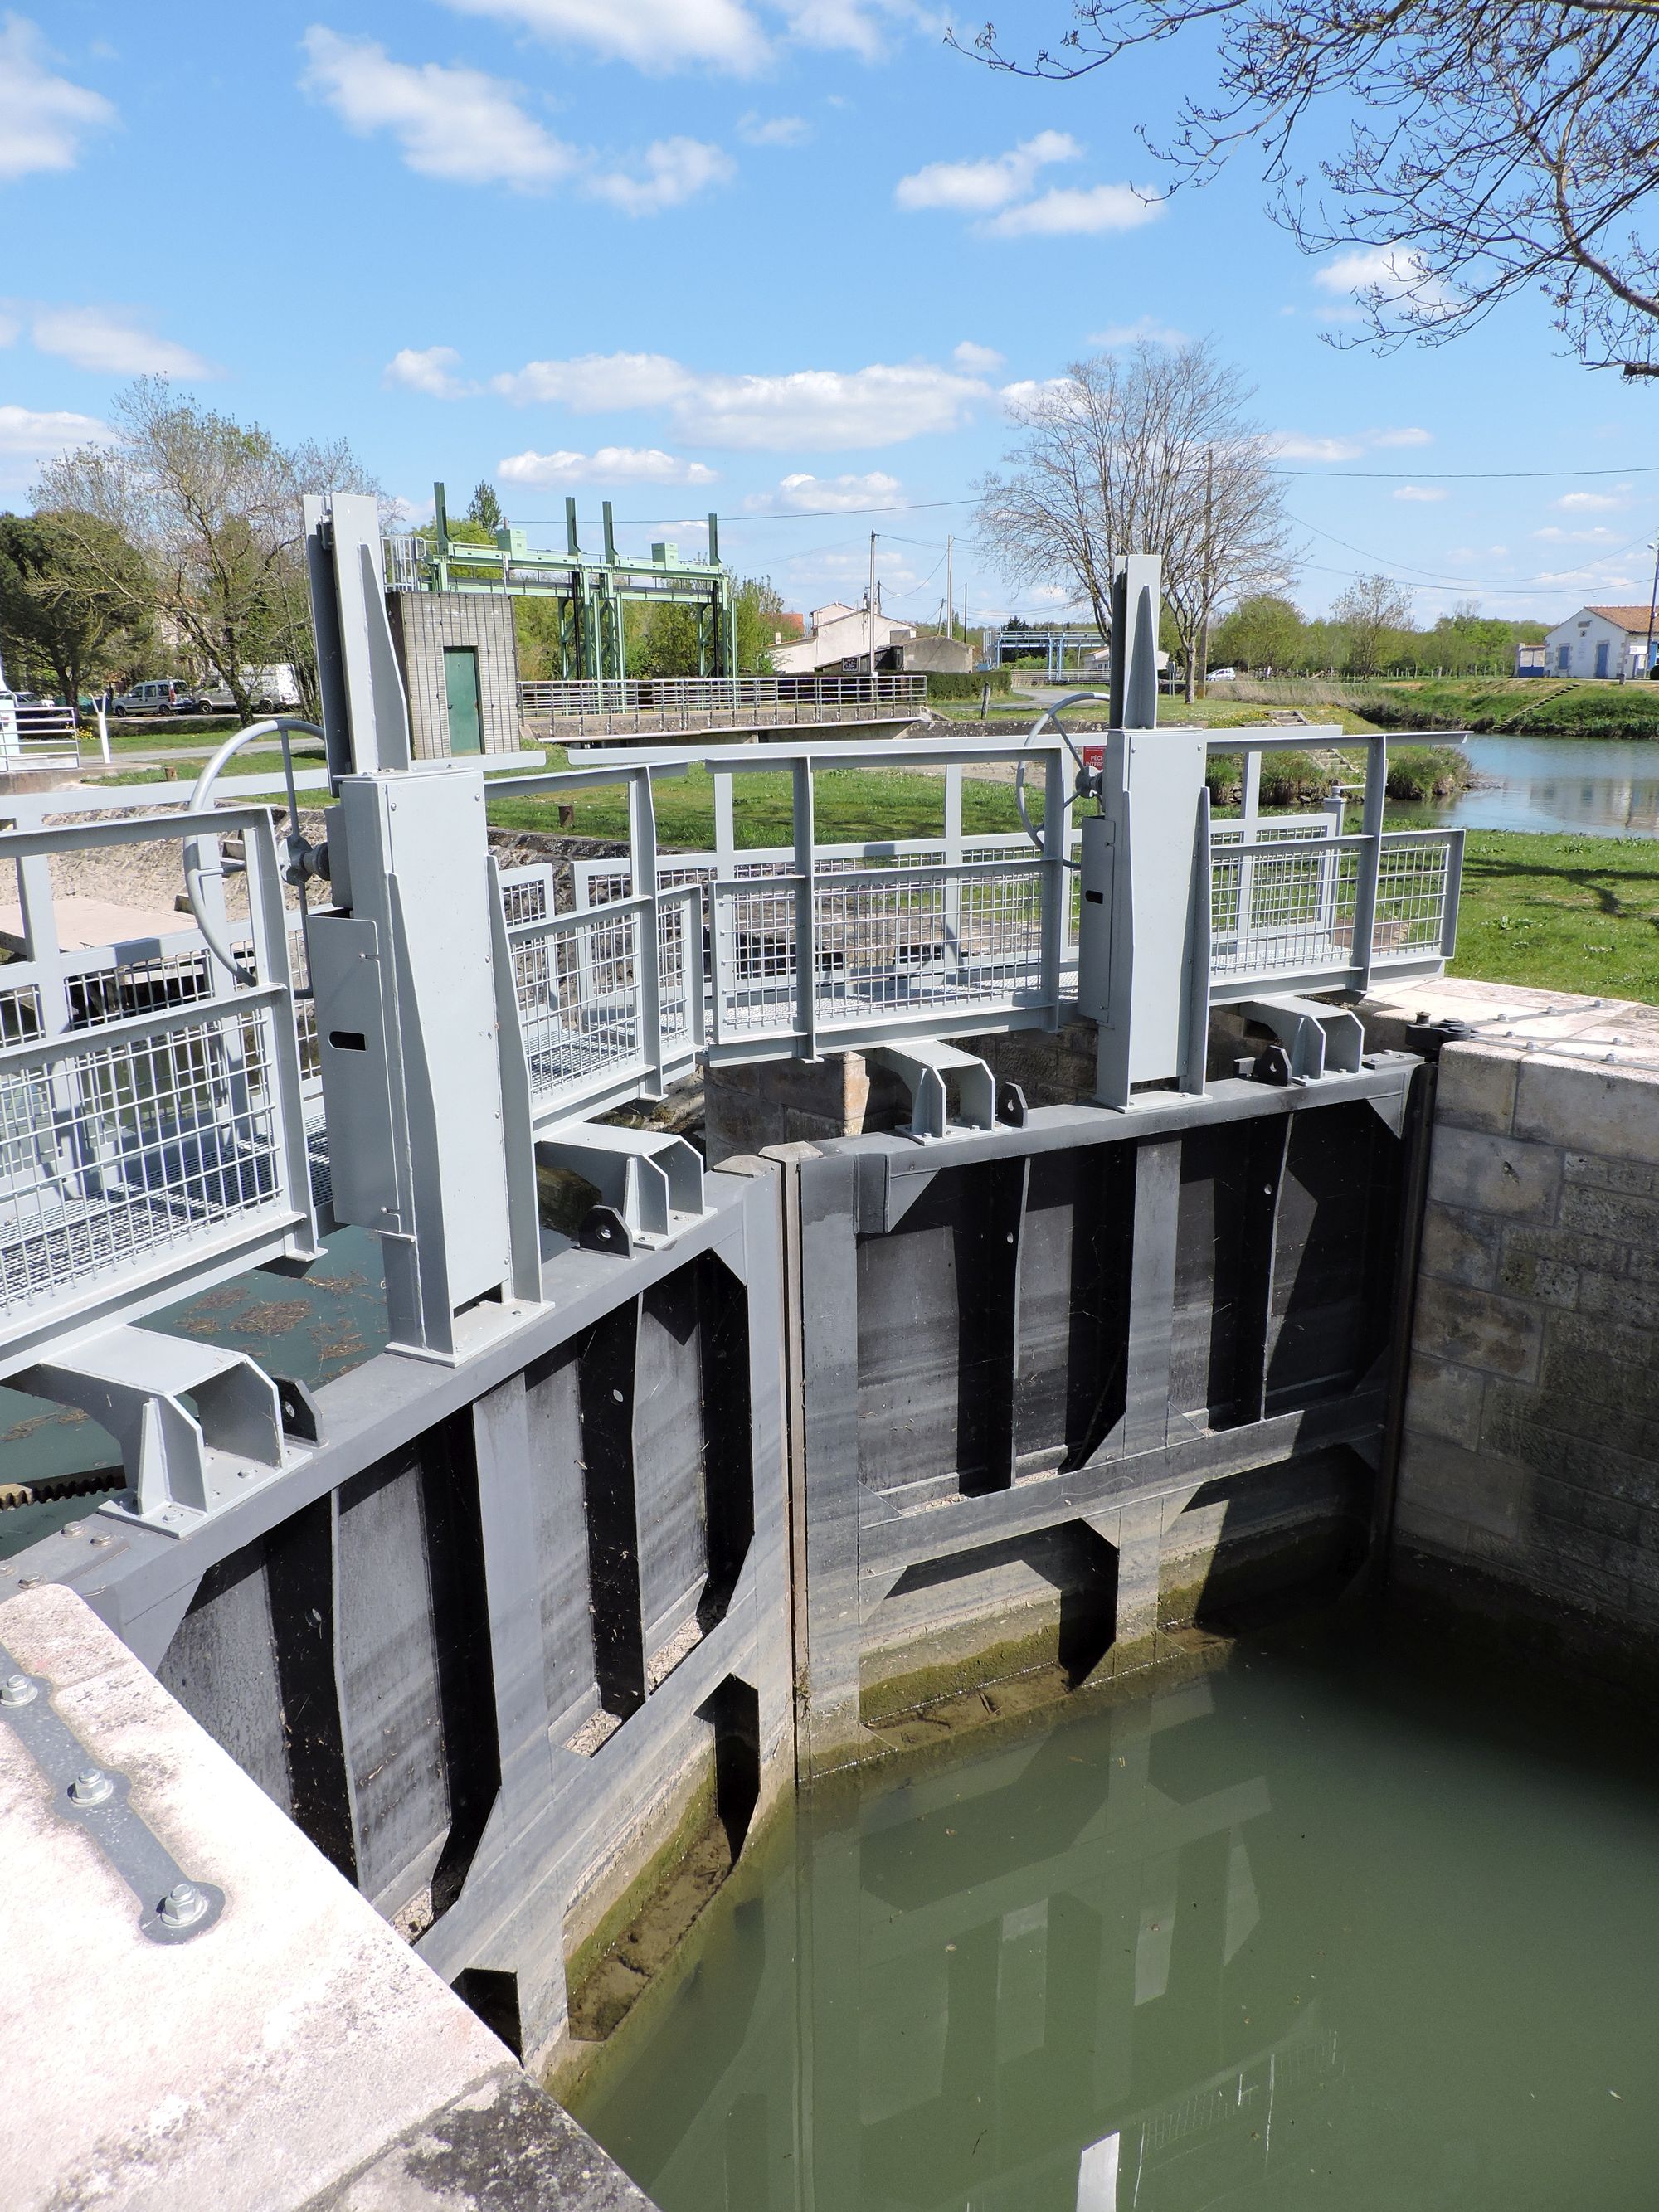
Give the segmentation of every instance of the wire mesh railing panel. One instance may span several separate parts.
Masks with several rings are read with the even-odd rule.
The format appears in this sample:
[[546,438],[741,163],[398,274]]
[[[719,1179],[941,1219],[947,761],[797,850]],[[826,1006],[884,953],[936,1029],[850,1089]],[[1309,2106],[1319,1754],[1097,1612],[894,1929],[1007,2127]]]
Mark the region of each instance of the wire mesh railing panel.
[[80,1033],[0,1054],[0,1312],[9,1321],[236,1224],[288,1217],[294,1211],[286,1191],[274,1047],[276,1003],[269,996],[259,1003],[204,1010],[201,1018],[141,1033]]
[[823,884],[814,890],[817,1018],[824,1024],[989,1005],[1014,1006],[1043,997],[1043,887],[1039,863],[905,872],[892,884]]
[[1281,819],[1267,818],[1212,820],[1210,831],[1212,846],[1240,842],[1292,842],[1328,838],[1339,834],[1335,815],[1322,815]]
[[799,896],[794,884],[776,890],[754,886],[752,880],[744,884],[716,884],[714,890],[719,1025],[722,1034],[791,1033],[797,1026],[799,987],[797,961]]
[[706,988],[706,957],[702,890],[696,889],[659,903],[658,919],[658,963],[659,1024],[666,1060],[684,1056],[701,1037],[703,1000]]
[[35,982],[26,982],[0,986],[0,1043],[17,1042],[39,1036],[42,1030],[42,1013],[40,988]]
[[512,933],[514,992],[533,1097],[538,1104],[579,1097],[588,1091],[597,1091],[647,1060],[654,1041],[645,1038],[639,911],[600,908],[544,925],[528,925]]
[[1326,839],[1289,852],[1249,846],[1212,854],[1211,873],[1211,972],[1213,978],[1346,970],[1352,966],[1360,856],[1357,842]]
[[1437,954],[1441,948],[1454,862],[1452,837],[1383,837],[1380,855],[1374,932],[1374,961],[1379,963]]
[[541,863],[501,872],[501,883],[505,918],[509,926],[547,920],[556,912],[555,876],[551,864]]
[[[1043,867],[1031,862],[851,869],[814,876],[811,895],[811,984],[814,1023],[825,1029],[977,1008],[1014,1008],[1048,1003],[1054,986],[1045,972]],[[729,1037],[797,1030],[800,1000],[799,884],[769,888],[732,883],[716,886],[720,1034]]]

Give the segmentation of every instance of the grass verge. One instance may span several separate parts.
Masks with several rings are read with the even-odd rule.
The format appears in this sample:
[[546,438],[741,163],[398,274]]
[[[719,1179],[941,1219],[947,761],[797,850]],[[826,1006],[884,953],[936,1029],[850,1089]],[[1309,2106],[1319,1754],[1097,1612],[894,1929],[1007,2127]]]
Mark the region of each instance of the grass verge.
[[1449,972],[1483,980],[1659,1003],[1659,840],[1471,830],[1467,838],[1457,952]]

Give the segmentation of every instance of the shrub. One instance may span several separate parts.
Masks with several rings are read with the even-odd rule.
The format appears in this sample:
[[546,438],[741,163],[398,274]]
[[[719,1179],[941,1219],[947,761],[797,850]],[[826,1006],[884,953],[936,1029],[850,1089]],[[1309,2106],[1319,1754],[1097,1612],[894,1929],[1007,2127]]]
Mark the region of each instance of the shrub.
[[927,678],[927,696],[930,699],[951,700],[978,699],[988,683],[993,696],[1006,696],[1012,691],[1012,669],[1006,665],[992,670],[975,672],[928,672]]

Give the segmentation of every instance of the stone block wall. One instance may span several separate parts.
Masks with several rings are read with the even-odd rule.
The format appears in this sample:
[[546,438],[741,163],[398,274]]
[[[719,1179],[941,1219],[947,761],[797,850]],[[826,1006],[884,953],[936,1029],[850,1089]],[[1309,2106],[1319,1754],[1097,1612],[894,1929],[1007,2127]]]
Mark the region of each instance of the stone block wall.
[[1455,1044],[1442,1054],[1395,1534],[1395,1586],[1446,1596],[1541,1641],[1628,1671],[1659,1671],[1659,1073],[1487,1044]]

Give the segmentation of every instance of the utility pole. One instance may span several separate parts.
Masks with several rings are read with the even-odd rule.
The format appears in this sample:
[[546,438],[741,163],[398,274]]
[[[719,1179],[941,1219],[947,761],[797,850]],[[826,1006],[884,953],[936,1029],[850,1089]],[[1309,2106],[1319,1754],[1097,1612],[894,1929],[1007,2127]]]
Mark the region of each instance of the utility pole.
[[870,534],[869,579],[866,604],[868,641],[868,669],[872,678],[871,698],[875,697],[876,653],[876,576],[875,572],[877,538],[878,534],[873,529]]
[[953,544],[953,536],[947,533],[946,555],[947,582],[945,599],[947,639],[954,636]]
[[1656,611],[1659,610],[1659,540],[1655,541],[1656,559],[1644,667],[1644,679],[1650,674],[1653,659],[1653,649],[1656,624]]
[[[1205,514],[1201,575],[1203,594],[1197,653],[1197,675],[1207,690],[1207,663],[1209,624],[1212,589],[1212,451],[1206,447],[1205,460]],[[1189,672],[1188,699],[1195,697],[1193,672]]]

